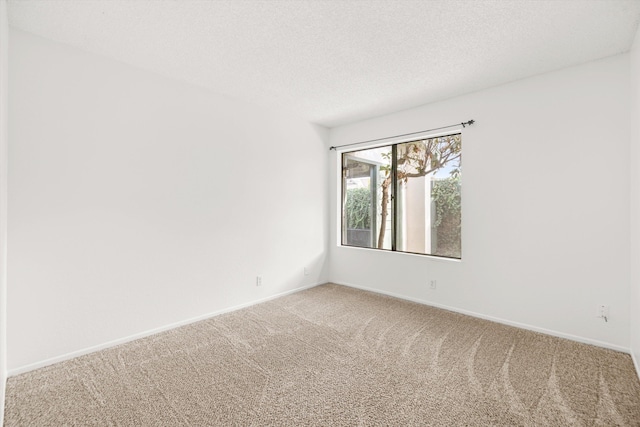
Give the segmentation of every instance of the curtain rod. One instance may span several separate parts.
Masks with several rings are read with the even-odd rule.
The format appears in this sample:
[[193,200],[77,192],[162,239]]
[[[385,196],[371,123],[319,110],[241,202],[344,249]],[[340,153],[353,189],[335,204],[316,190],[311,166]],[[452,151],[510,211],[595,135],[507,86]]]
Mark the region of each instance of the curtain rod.
[[428,132],[445,129],[462,125],[463,128],[470,126],[476,122],[473,119],[466,122],[458,123],[451,125],[436,128],[414,132],[381,138],[358,142],[330,147],[329,150],[335,150],[338,148],[356,145],[361,144],[381,141],[389,139],[412,135],[421,133]]

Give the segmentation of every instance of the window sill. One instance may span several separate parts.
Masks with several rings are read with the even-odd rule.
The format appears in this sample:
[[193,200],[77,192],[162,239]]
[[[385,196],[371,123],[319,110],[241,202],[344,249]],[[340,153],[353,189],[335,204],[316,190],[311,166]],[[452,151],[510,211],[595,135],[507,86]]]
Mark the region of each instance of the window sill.
[[366,251],[375,253],[386,254],[390,254],[393,256],[408,256],[415,257],[448,263],[461,263],[462,259],[451,258],[432,255],[398,251],[394,251],[382,249],[369,248],[365,247],[352,246],[337,244],[336,247],[342,249],[358,251]]

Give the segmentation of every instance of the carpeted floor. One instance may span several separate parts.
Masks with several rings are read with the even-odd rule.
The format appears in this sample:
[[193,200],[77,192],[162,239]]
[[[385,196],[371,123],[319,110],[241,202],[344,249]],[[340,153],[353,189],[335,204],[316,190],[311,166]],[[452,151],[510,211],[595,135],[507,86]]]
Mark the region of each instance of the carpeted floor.
[[263,426],[341,426],[374,425],[413,426],[640,426],[640,384],[628,355],[469,317],[405,301],[335,285],[325,285],[8,379],[5,426]]

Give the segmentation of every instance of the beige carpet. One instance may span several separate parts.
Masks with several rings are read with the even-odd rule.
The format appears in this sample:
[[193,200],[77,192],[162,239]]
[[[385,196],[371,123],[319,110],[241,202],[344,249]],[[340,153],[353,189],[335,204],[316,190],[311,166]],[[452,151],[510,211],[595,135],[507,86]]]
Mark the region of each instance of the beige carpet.
[[216,426],[303,425],[336,426],[377,425],[406,426],[640,426],[640,384],[628,355],[485,321],[413,303],[335,285],[326,285],[8,379],[5,426]]

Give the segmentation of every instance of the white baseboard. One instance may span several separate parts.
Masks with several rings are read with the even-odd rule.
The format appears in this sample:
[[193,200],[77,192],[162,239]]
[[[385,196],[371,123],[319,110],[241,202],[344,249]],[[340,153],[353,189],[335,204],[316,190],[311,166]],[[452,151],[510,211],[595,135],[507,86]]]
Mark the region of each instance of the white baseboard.
[[7,378],[6,371],[5,373],[4,370],[0,374],[0,382],[1,380],[0,387],[0,426],[4,426],[4,411],[6,392],[6,384]]
[[636,372],[636,374],[640,381],[640,364],[633,351],[630,352],[632,360],[633,361]]
[[[588,344],[613,350],[630,354],[630,349],[625,347],[583,337],[522,323],[512,321],[491,316],[459,308],[436,303],[412,297],[358,285],[333,282],[340,285],[381,294],[430,306],[458,313],[515,327],[541,333],[582,343]],[[636,371],[639,366],[636,363]]]
[[[107,342],[13,369],[9,370],[2,382],[0,393],[0,402],[4,402],[4,389],[6,382],[6,378],[17,375],[57,363],[146,337],[172,329],[217,316],[226,313],[235,311],[274,299],[318,286],[323,283],[318,283],[286,291],[256,300],[212,312],[199,316]],[[583,343],[631,354],[632,359],[637,373],[640,379],[640,364],[633,353],[628,348],[574,335],[490,316],[468,310],[436,303],[408,296],[353,284],[330,282],[340,285],[385,295],[462,314],[503,324]],[[0,407],[0,418],[3,411]]]
[[30,364],[9,370],[7,374],[8,377],[14,376],[57,363],[61,362],[119,345],[169,330],[211,318],[226,313],[232,312],[284,296],[315,287],[323,283],[308,285],[279,293],[263,298],[212,312],[199,316],[170,324],[100,344]]

